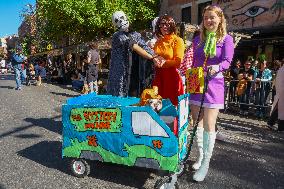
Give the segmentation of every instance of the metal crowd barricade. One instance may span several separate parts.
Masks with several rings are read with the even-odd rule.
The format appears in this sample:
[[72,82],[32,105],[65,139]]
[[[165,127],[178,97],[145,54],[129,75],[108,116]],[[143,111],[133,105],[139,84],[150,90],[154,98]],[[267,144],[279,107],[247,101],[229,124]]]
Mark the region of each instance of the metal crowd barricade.
[[264,111],[267,116],[269,112],[272,104],[273,95],[272,97],[272,81],[263,81],[259,82],[253,81],[247,81],[247,86],[245,90],[243,91],[242,95],[238,95],[237,93],[238,83],[239,85],[239,80],[232,80],[230,81],[226,81],[225,100],[225,109],[228,110],[228,109],[239,110],[244,107],[249,111],[253,111],[258,110]]

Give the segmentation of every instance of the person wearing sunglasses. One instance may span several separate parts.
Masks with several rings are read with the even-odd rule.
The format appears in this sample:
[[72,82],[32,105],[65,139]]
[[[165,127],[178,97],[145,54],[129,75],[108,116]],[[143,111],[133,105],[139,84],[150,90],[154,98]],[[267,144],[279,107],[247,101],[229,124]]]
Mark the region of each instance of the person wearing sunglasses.
[[183,59],[185,47],[183,39],[182,39],[176,35],[176,25],[174,20],[171,16],[165,15],[160,17],[157,21],[155,28],[155,35],[157,36],[157,40],[154,46],[154,50],[155,54],[159,56],[161,61],[155,68],[155,76],[152,85],[157,86],[159,91],[159,95],[164,99],[169,98],[174,105],[178,105],[178,96],[185,93],[184,91],[181,77],[178,70]]
[[248,114],[250,96],[252,83],[254,75],[254,71],[251,67],[252,63],[251,60],[247,60],[244,65],[244,68],[241,69],[238,76],[239,82],[243,82],[246,84],[241,95],[240,93],[240,110],[239,114],[242,115],[247,116]]

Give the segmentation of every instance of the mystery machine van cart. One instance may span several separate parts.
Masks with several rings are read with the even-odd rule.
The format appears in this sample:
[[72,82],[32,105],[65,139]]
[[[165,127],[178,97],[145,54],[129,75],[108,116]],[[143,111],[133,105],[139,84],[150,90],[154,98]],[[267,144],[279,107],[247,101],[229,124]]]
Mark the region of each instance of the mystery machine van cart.
[[[62,110],[63,134],[62,157],[71,159],[70,168],[73,174],[78,177],[83,177],[89,174],[90,170],[89,162],[94,160],[103,162],[107,162],[131,166],[135,166],[155,169],[169,171],[171,176],[157,181],[155,188],[175,188],[178,174],[183,170],[183,164],[188,151],[188,140],[189,136],[188,129],[188,124],[189,106],[188,107],[189,94],[178,96],[179,103],[177,108],[167,99],[162,99],[162,108],[160,112],[156,112],[149,106],[136,106],[139,102],[140,98],[130,97],[116,97],[108,95],[98,95],[92,93],[90,94],[68,99]],[[178,118],[178,130],[177,137],[173,132],[174,119]]]

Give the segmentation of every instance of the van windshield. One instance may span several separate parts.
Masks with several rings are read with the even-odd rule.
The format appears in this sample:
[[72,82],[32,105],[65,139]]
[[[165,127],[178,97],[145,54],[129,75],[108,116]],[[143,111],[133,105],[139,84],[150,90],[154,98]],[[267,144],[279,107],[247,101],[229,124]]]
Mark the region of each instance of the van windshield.
[[132,123],[133,133],[136,135],[147,136],[169,137],[169,136],[163,128],[146,112],[132,112]]

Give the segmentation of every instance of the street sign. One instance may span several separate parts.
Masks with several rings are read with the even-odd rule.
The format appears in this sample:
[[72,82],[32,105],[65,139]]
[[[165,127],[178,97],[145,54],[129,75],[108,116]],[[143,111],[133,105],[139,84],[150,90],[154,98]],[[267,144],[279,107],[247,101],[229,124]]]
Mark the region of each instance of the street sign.
[[52,49],[52,45],[50,44],[47,45],[47,50],[51,50]]

